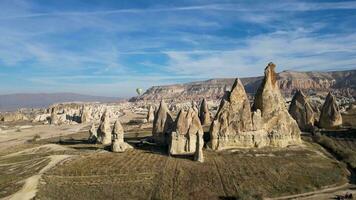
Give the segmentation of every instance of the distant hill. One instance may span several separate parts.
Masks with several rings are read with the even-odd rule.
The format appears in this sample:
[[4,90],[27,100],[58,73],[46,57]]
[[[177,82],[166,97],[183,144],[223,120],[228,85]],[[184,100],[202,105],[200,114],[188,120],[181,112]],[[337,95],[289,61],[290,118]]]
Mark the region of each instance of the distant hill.
[[[278,73],[278,83],[282,92],[287,96],[292,93],[296,89],[300,89],[307,93],[322,92],[333,91],[345,95],[356,97],[356,70],[349,70],[347,71],[319,72],[308,72],[286,71]],[[145,93],[138,97],[131,98],[130,101],[149,100],[157,101],[161,99],[174,100],[198,100],[203,97],[209,99],[217,99],[221,98],[226,90],[229,90],[233,83],[235,78],[220,78],[190,83],[159,86],[154,86],[146,90]],[[257,77],[240,78],[245,87],[246,92],[250,94],[254,94],[263,79],[262,75]]]
[[95,96],[85,95],[73,93],[32,93],[34,94],[28,93],[19,93],[15,94],[0,95],[0,111],[11,111],[15,110],[19,108],[39,108],[46,107],[54,103],[67,102],[79,101],[80,102],[112,102],[119,101],[119,98],[109,97]]

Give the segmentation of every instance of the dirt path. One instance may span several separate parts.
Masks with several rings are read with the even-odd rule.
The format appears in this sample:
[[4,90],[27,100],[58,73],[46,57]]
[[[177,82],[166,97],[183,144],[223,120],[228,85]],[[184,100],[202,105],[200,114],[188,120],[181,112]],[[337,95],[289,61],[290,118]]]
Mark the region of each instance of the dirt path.
[[42,175],[43,174],[47,171],[55,166],[60,162],[72,156],[70,155],[53,155],[47,157],[50,158],[50,161],[47,166],[46,166],[42,169],[41,169],[39,173],[30,177],[26,179],[24,185],[21,190],[17,192],[10,196],[4,198],[4,200],[29,200],[35,197],[37,192],[37,187],[40,179]]

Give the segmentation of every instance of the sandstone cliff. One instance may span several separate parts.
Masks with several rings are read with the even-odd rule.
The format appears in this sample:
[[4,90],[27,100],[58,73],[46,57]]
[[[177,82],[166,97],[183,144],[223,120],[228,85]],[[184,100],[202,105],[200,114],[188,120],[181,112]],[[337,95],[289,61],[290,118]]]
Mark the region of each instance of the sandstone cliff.
[[[334,93],[337,92],[346,95],[351,95],[356,98],[356,70],[351,70],[347,71],[323,72],[306,72],[286,71],[276,74],[277,83],[283,95],[291,95],[292,91],[298,89],[302,90],[306,94],[317,92],[326,92],[331,89]],[[148,89],[145,93],[138,97],[132,98],[131,101],[146,100],[159,100],[163,98],[169,100],[199,100],[203,98],[214,99],[220,99],[224,94],[224,92],[230,90],[234,82],[234,78],[227,78],[223,79],[212,79],[204,81],[194,82],[183,84],[179,84],[163,86],[154,86]],[[244,86],[247,93],[253,95],[261,83],[263,76],[259,77],[254,77],[242,78],[240,79]]]

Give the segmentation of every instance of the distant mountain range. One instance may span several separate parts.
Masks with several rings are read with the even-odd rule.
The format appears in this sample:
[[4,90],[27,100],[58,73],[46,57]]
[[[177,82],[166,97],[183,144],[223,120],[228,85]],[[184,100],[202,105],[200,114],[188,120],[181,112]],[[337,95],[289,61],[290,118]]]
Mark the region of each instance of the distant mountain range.
[[52,104],[56,103],[67,102],[72,102],[76,101],[81,102],[115,102],[120,100],[119,98],[109,97],[95,96],[78,94],[74,93],[32,93],[34,94],[28,93],[18,93],[15,94],[0,95],[0,111],[13,111],[20,108],[38,108],[47,107]]
[[[283,94],[288,96],[296,89],[300,89],[307,93],[323,92],[332,91],[344,95],[356,97],[356,70],[350,70],[346,71],[320,72],[307,72],[285,71],[278,73],[278,83]],[[162,99],[173,100],[197,100],[201,98],[216,99],[221,98],[226,90],[230,90],[235,78],[220,78],[218,79],[212,79],[204,81],[195,82],[162,86],[154,86],[148,89],[145,93],[138,97],[134,97],[129,101],[148,100],[152,100],[154,101]],[[262,76],[255,77],[241,78],[241,80],[245,87],[246,92],[252,95],[255,93],[263,78]]]

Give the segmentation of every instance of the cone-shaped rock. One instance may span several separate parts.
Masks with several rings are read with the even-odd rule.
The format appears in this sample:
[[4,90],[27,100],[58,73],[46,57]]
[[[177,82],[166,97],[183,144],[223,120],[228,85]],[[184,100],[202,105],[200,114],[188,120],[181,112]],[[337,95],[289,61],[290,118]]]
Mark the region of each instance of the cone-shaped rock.
[[146,119],[147,119],[147,122],[153,122],[154,120],[154,110],[155,110],[153,106],[151,105],[150,104],[148,111]]
[[299,90],[297,90],[292,100],[289,108],[289,112],[292,117],[296,120],[300,129],[304,131],[311,131],[313,128],[315,119],[314,118],[314,112],[306,96]]
[[112,134],[112,144],[111,148],[113,152],[123,152],[127,149],[129,149],[133,147],[124,141],[124,130],[119,120],[116,120],[114,126]]
[[213,149],[217,149],[223,146],[234,146],[234,140],[235,136],[242,132],[250,131],[253,129],[251,115],[251,110],[249,101],[246,93],[244,87],[239,79],[236,79],[230,92],[228,92],[222,100],[220,107],[218,111],[210,128],[211,144]]
[[201,103],[199,115],[200,121],[203,126],[206,125],[210,125],[211,121],[211,117],[207,103],[205,99],[206,98],[204,98]]
[[94,123],[93,123],[89,131],[89,136],[88,141],[92,143],[98,142],[97,141],[97,130]]
[[197,134],[204,134],[197,112],[192,108],[187,111],[181,110],[178,115],[176,120],[174,124],[174,128],[171,134],[170,133],[169,153],[172,155],[184,154],[193,153],[196,151],[197,138]]
[[337,105],[335,97],[329,92],[329,93],[327,96],[322,108],[319,121],[319,126],[322,128],[334,128],[339,126],[342,125],[342,117],[340,113],[338,105]]
[[275,66],[273,63],[269,63],[265,70],[265,75],[263,80],[255,95],[253,109],[255,112],[258,108],[261,112],[262,119],[264,124],[263,127],[270,135],[270,146],[284,147],[289,144],[293,144],[300,143],[300,130],[297,123],[291,116],[288,112],[286,106],[285,101],[281,93],[277,84],[277,79],[275,71]]
[[171,131],[173,123],[173,120],[166,104],[162,99],[159,106],[159,107],[156,113],[155,114],[153,125],[153,129],[152,133],[154,141],[158,144],[165,145],[167,145],[168,135]]
[[98,130],[97,131],[98,138],[98,142],[103,144],[106,145],[111,144],[112,137],[110,123],[109,114],[107,110],[103,113],[101,119]]

